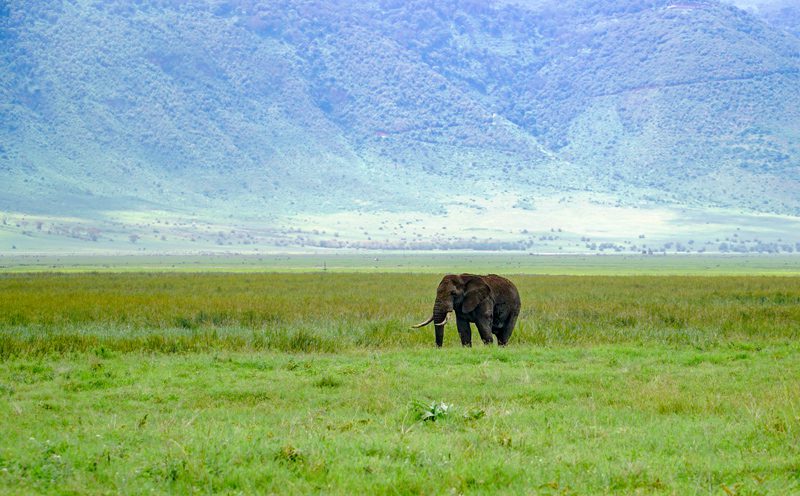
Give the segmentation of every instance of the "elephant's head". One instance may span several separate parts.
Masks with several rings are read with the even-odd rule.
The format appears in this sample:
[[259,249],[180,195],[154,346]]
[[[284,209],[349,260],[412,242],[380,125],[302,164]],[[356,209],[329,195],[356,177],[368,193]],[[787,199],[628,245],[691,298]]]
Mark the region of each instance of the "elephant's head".
[[425,326],[433,322],[435,327],[436,346],[442,346],[444,328],[449,313],[457,309],[460,313],[465,314],[472,312],[484,299],[488,297],[491,291],[489,287],[480,276],[464,274],[460,275],[446,275],[439,284],[432,314],[430,318],[412,327],[417,328]]

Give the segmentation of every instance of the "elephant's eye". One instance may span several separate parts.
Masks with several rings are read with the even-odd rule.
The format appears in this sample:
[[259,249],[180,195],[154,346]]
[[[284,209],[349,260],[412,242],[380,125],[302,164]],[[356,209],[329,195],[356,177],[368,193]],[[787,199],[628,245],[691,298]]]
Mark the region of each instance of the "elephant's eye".
[[451,290],[450,294],[452,295],[456,295],[457,293],[457,291],[455,290]]

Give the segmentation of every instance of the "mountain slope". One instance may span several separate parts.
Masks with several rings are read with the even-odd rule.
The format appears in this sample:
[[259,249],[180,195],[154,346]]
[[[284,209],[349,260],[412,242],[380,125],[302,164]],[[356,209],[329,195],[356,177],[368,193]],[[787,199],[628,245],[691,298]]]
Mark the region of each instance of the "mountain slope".
[[745,10],[762,19],[771,25],[780,30],[796,36],[800,36],[800,6],[793,0],[725,0],[726,2]]
[[[376,235],[359,216],[373,216],[373,224],[428,216],[436,235],[397,228],[379,235],[399,247],[472,246],[479,242],[467,225],[452,225],[497,208],[530,213],[551,204],[539,217],[557,216],[568,197],[631,209],[724,209],[745,215],[800,216],[800,42],[791,32],[731,6],[714,2],[528,0],[487,2],[417,0],[360,2],[209,0],[174,2],[166,0],[83,2],[10,2],[0,9],[0,59],[5,67],[0,78],[0,150],[1,208],[10,214],[82,219],[120,237],[127,230],[141,231],[158,216],[259,227],[263,243],[304,244],[287,231],[339,223],[343,237],[368,244]],[[510,234],[531,228],[525,215],[497,230]],[[220,241],[187,228],[174,237]],[[451,234],[443,237],[438,228],[450,224]],[[571,233],[582,237],[580,224]]]

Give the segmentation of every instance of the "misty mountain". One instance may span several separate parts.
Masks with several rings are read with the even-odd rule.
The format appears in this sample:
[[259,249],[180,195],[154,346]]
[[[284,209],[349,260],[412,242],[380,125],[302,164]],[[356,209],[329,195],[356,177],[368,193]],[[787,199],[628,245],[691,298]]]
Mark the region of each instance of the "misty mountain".
[[137,1],[7,2],[0,8],[0,99],[0,208],[10,213],[66,217],[134,225],[154,211],[218,222],[236,218],[286,228],[308,216],[363,212],[413,216],[415,212],[449,215],[455,195],[483,199],[512,195],[523,210],[537,209],[537,199],[568,194],[597,194],[622,207],[660,206],[798,216],[800,209],[800,41],[787,16],[796,10],[743,9],[717,2],[530,0],[485,2],[474,0],[364,1],[141,0]]
[[762,19],[776,28],[784,31],[796,36],[800,36],[800,6],[793,0],[724,0],[727,2],[749,12]]

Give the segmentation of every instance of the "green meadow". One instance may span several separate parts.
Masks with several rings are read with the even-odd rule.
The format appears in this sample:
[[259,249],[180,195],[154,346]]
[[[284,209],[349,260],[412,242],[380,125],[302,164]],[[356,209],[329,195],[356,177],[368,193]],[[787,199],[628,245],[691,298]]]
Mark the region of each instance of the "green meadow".
[[638,276],[514,274],[524,306],[509,347],[461,348],[453,323],[446,329],[444,349],[433,349],[433,330],[408,328],[428,316],[438,278],[432,261],[418,271],[350,271],[326,265],[324,270],[167,271],[117,270],[57,273],[5,271],[0,279],[0,493],[93,494],[265,494],[791,494],[800,492],[800,280],[773,260],[768,276],[763,268],[746,275],[711,275],[689,268],[680,276],[644,270]]
[[295,273],[311,272],[406,273],[458,273],[466,271],[477,273],[570,275],[800,275],[800,255],[736,255],[724,254],[702,255],[640,255],[636,254],[620,255],[557,255],[445,252],[421,254],[379,253],[352,252],[348,253],[284,254],[237,254],[211,253],[199,255],[130,254],[126,255],[47,255],[20,255],[0,254],[0,273],[54,272],[213,272],[236,273],[266,272]]

